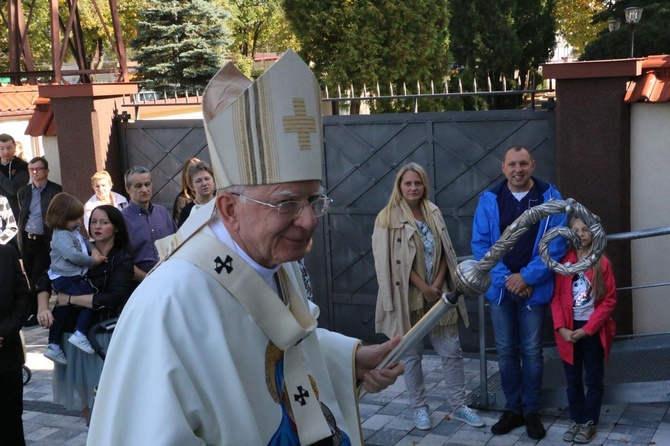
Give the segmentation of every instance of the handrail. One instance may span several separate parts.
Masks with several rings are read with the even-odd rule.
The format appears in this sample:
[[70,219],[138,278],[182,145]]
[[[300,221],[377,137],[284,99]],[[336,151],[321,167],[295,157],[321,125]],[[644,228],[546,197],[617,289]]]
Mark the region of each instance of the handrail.
[[[483,295],[479,295],[478,309],[479,325],[479,353],[480,367],[479,406],[488,408],[489,404],[487,362],[486,356],[487,352],[496,351],[495,346],[490,348],[486,348],[486,325],[484,322],[484,316],[486,301]],[[606,235],[606,242],[632,240],[666,235],[670,234],[670,226],[665,226],[614,234]],[[619,335],[614,338],[616,339],[638,338],[670,334],[670,332],[654,332],[652,333],[634,334]],[[670,285],[670,282],[654,284],[623,287],[617,287],[617,291],[623,291],[664,286]],[[463,256],[458,258],[458,262],[468,260],[473,261],[473,256]]]
[[606,240],[610,241],[631,240],[642,238],[646,238],[659,236],[666,235],[670,234],[670,226],[665,226],[663,227],[659,227],[614,234],[608,235]]

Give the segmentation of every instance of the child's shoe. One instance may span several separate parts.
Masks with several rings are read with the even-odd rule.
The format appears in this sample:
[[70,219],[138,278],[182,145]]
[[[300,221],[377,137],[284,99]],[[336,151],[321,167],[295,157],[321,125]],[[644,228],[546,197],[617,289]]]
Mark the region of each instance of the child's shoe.
[[574,435],[574,442],[580,444],[585,444],[591,442],[596,435],[596,428],[593,423],[593,421],[590,421],[585,424],[581,425],[578,432]]
[[575,435],[579,432],[580,426],[579,424],[572,421],[571,424],[565,432],[562,437],[563,441],[569,442],[573,442],[575,438]]
[[68,338],[68,342],[72,344],[79,349],[89,354],[94,354],[95,352],[87,338],[84,336],[77,336],[75,333]]
[[50,346],[48,346],[43,355],[47,358],[58,364],[63,365],[67,365],[67,360],[63,350],[61,349],[58,350],[54,349]]

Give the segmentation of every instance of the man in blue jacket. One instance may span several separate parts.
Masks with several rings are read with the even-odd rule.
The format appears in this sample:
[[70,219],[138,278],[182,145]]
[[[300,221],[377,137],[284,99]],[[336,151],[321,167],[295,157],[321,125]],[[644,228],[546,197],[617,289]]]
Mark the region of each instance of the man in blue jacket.
[[[492,283],[485,295],[490,301],[490,311],[499,358],[499,367],[502,386],[506,399],[506,407],[499,420],[491,429],[494,434],[503,435],[517,427],[525,425],[529,437],[535,440],[542,439],[546,433],[539,415],[540,406],[539,401],[543,374],[542,327],[547,305],[552,298],[553,286],[553,273],[543,262],[539,254],[538,243],[549,228],[566,225],[566,216],[562,214],[549,217],[538,222],[525,232],[513,248],[490,272]],[[561,195],[553,185],[532,177],[536,164],[529,151],[523,146],[513,146],[506,153],[501,167],[506,179],[498,185],[482,194],[475,214],[471,246],[475,259],[480,260],[500,237],[504,230],[526,210],[552,199],[562,199]],[[565,251],[566,240],[557,237],[550,245],[550,256],[559,262]]]

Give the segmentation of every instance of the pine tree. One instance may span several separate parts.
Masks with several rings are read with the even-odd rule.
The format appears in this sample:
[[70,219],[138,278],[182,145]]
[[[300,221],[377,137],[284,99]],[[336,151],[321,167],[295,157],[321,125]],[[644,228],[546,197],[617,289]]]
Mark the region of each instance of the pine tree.
[[142,88],[164,92],[187,91],[192,94],[197,91],[201,93],[211,78],[221,66],[223,62],[224,50],[232,41],[226,23],[229,13],[211,0],[151,0],[145,10],[141,11],[137,31],[137,37],[129,43],[135,52],[134,60],[138,62],[138,79]]

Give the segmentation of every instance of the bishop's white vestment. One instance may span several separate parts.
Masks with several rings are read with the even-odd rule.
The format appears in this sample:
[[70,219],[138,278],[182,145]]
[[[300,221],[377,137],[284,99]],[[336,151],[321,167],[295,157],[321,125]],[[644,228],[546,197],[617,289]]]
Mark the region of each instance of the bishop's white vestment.
[[[208,227],[198,233],[199,241],[189,241],[173,256],[159,266],[141,283],[125,307],[114,333],[103,371],[89,429],[88,446],[290,445],[308,443],[330,429],[336,444],[362,444],[355,383],[354,358],[358,340],[315,327],[319,308],[307,301],[297,263],[283,264],[277,273],[289,306],[269,287],[241,256],[218,240]],[[190,260],[198,256],[199,267]]]

